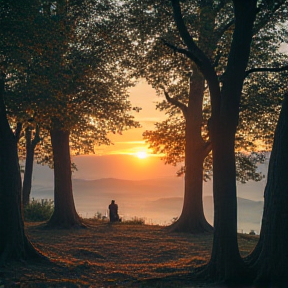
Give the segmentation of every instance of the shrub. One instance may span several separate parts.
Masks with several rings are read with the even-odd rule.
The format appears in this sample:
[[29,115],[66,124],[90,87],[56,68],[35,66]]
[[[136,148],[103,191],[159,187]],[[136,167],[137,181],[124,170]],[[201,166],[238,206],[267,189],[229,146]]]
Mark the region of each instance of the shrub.
[[24,217],[25,221],[30,222],[46,221],[49,220],[53,213],[54,209],[54,202],[50,199],[46,199],[36,200],[33,198],[31,202],[27,205],[24,208]]
[[97,211],[98,212],[94,215],[94,219],[101,220],[102,220],[102,213]]

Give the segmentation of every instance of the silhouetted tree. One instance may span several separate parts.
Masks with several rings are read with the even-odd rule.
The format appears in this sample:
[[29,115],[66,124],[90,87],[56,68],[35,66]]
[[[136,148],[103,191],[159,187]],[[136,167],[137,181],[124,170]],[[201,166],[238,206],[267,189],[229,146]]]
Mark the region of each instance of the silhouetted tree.
[[[204,169],[204,180],[209,179],[212,173],[212,167],[211,144],[207,127],[207,121],[210,116],[207,83],[204,76],[194,63],[181,54],[172,52],[180,52],[170,43],[183,43],[173,22],[173,14],[170,1],[132,1],[127,4],[131,25],[131,33],[136,39],[140,62],[137,58],[134,64],[140,70],[139,74],[147,80],[159,93],[165,95],[166,100],[156,106],[167,113],[168,119],[156,124],[156,129],[152,131],[145,131],[143,136],[155,153],[163,154],[162,159],[169,164],[186,163],[177,174],[185,173],[184,200],[182,212],[178,220],[170,226],[170,230],[190,232],[195,233],[205,231],[211,231],[211,227],[205,219],[203,212],[202,195],[203,175],[199,171]],[[234,16],[231,2],[199,1],[185,1],[181,3],[183,10],[183,17],[187,28],[194,41],[210,60],[218,76],[222,74],[225,68],[234,25]],[[274,128],[271,120],[269,124],[261,124],[260,117],[266,123],[265,117],[267,110],[279,106],[279,101],[273,105],[265,103],[261,97],[252,88],[256,90],[258,86],[252,84],[258,82],[264,83],[261,94],[268,88],[258,73],[255,79],[247,81],[245,89],[245,104],[241,108],[241,124],[237,132],[236,153],[237,180],[243,182],[252,179],[256,181],[262,179],[262,175],[258,173],[256,163],[263,160],[265,154],[259,153],[247,154],[255,149],[255,140],[263,140],[267,143]],[[265,33],[266,42],[262,41],[263,36],[259,29],[266,22],[265,17],[259,17],[257,26],[253,31],[254,38],[252,63],[268,63],[277,61],[284,56],[277,53],[278,45],[273,40],[283,34],[283,29],[278,33]],[[270,89],[267,93],[276,95],[282,88],[278,78],[273,82],[278,85],[278,89]],[[247,105],[247,100],[251,94],[255,95],[254,105]],[[260,48],[269,45],[270,54]],[[270,116],[274,117],[275,111]]]
[[23,260],[31,258],[40,258],[41,256],[39,252],[35,249],[25,234],[23,218],[22,219],[21,188],[21,179],[18,155],[17,150],[17,145],[21,128],[21,124],[17,126],[15,132],[12,131],[6,116],[6,109],[4,99],[4,83],[5,75],[1,71],[0,78],[0,235],[0,266],[11,260]]
[[[132,108],[128,98],[127,89],[132,86],[135,81],[131,78],[129,72],[122,64],[129,42],[125,42],[125,31],[122,35],[115,30],[115,20],[112,13],[118,13],[115,3],[96,1],[88,1],[83,5],[84,1],[66,1],[40,2],[31,0],[21,4],[11,1],[1,7],[1,11],[5,13],[7,31],[0,31],[3,35],[3,56],[11,79],[11,90],[19,101],[10,106],[15,116],[25,100],[26,109],[32,118],[34,124],[41,123],[41,130],[50,131],[51,137],[63,141],[59,143],[52,140],[54,167],[59,167],[54,170],[55,185],[55,213],[48,224],[67,227],[82,225],[80,219],[75,210],[73,198],[71,181],[70,139],[70,135],[74,142],[72,149],[76,148],[73,152],[80,153],[94,151],[94,144],[110,144],[107,134],[110,132],[117,133],[129,128],[140,126],[129,113]],[[64,216],[56,211],[65,211],[72,214]],[[58,201],[64,193],[67,201]],[[8,17],[13,18],[13,23],[9,25]],[[24,36],[27,28],[30,37]],[[69,166],[69,171],[62,171],[63,166],[67,170]],[[15,34],[9,32],[13,30],[18,30]],[[110,51],[113,44],[117,47]],[[99,11],[103,12],[99,18]],[[23,89],[16,89],[25,87],[25,94]],[[18,45],[12,45],[15,41]],[[56,193],[60,193],[59,198]]]
[[[228,59],[224,74],[221,77],[220,82],[212,62],[202,49],[195,42],[192,36],[187,29],[182,14],[180,4],[178,0],[172,0],[175,22],[182,39],[185,44],[186,48],[178,47],[169,43],[167,44],[176,51],[185,55],[190,59],[195,62],[201,72],[207,81],[210,93],[212,110],[210,124],[210,132],[212,144],[213,158],[213,185],[214,207],[214,230],[213,246],[211,258],[206,270],[213,278],[236,282],[246,280],[248,275],[243,261],[240,256],[237,240],[237,211],[236,188],[235,143],[235,136],[239,118],[240,101],[244,80],[247,75],[247,66],[249,58],[255,20],[258,12],[266,9],[271,12],[270,17],[282,5],[284,5],[284,1],[280,3],[262,3],[261,10],[258,9],[256,0],[250,1],[244,1],[236,0],[232,1],[235,18],[233,25],[233,32],[232,39],[228,54]],[[264,23],[269,19],[269,15],[265,15]]]
[[250,266],[255,274],[257,283],[264,285],[284,285],[288,283],[287,267],[288,248],[287,244],[288,240],[288,212],[287,208],[288,204],[288,166],[287,168],[288,156],[287,150],[288,144],[288,94],[286,94],[283,103],[277,126],[275,132],[273,145],[269,163],[267,183],[265,188],[264,197],[264,208],[259,242],[253,252],[248,258]]
[[34,163],[34,155],[36,146],[40,141],[39,129],[40,129],[38,124],[36,128],[34,136],[32,136],[32,129],[30,125],[26,127],[25,132],[25,146],[26,150],[25,165],[22,194],[23,196],[23,205],[25,206],[29,203],[32,184],[33,165]]

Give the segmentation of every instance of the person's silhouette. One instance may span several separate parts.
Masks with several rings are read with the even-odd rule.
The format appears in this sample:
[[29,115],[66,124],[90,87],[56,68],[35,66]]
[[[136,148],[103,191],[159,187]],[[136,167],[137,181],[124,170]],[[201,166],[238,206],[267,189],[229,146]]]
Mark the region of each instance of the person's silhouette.
[[115,222],[119,221],[118,209],[118,205],[116,203],[115,205],[115,200],[112,200],[110,205],[109,206],[109,214],[110,222]]

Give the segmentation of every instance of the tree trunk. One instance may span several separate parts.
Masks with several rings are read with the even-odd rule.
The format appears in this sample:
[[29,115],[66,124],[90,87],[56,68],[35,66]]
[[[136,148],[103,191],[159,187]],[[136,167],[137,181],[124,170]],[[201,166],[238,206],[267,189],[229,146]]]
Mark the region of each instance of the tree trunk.
[[253,25],[256,15],[256,0],[234,0],[235,26],[228,61],[227,68],[223,76],[220,102],[218,103],[219,107],[212,107],[212,127],[211,132],[212,136],[213,166],[213,185],[214,207],[214,233],[212,253],[210,261],[208,265],[209,272],[212,277],[227,282],[241,282],[250,281],[251,278],[240,255],[238,246],[237,235],[237,206],[236,183],[235,148],[235,134],[238,123],[240,100],[247,64],[249,59]]
[[195,233],[212,232],[213,230],[212,226],[208,223],[204,215],[203,206],[203,162],[210,150],[208,148],[209,144],[205,143],[201,135],[202,119],[202,109],[204,89],[204,79],[202,75],[198,70],[195,66],[193,70],[193,75],[191,78],[189,96],[189,101],[186,112],[185,119],[186,117],[185,144],[185,177],[184,200],[182,212],[178,220],[169,227],[169,231]]
[[169,227],[169,230],[175,232],[201,233],[208,232],[212,232],[213,228],[207,221],[204,215],[203,206],[202,194],[203,188],[203,163],[204,157],[200,154],[204,154],[201,149],[198,154],[194,152],[194,160],[191,156],[187,162],[191,161],[191,164],[186,166],[184,200],[183,205],[182,212],[178,220]]
[[0,266],[11,260],[20,260],[39,257],[42,255],[32,246],[25,233],[22,214],[21,193],[21,178],[18,155],[17,138],[11,130],[6,115],[6,108],[4,102],[4,75],[0,75],[0,140],[0,236]]
[[69,144],[69,131],[65,131],[57,128],[55,128],[50,131],[53,152],[54,168],[54,212],[51,218],[48,223],[48,226],[67,228],[76,227],[84,227],[79,216],[76,211],[74,203],[72,188],[71,169],[71,164]]
[[37,126],[35,135],[33,141],[32,138],[32,134],[31,127],[27,127],[25,131],[26,147],[26,152],[25,169],[23,183],[23,193],[22,191],[23,197],[23,205],[26,206],[30,201],[30,196],[32,184],[33,165],[34,159],[34,153],[36,145],[38,144],[40,140],[39,135],[39,127]]
[[274,140],[269,165],[267,182],[264,194],[264,207],[260,237],[259,241],[255,249],[250,256],[250,264],[256,275],[256,282],[274,285],[281,285],[287,286],[288,282],[288,274],[287,276],[288,264],[287,260],[288,258],[288,206],[288,155],[287,151],[288,143],[288,93],[284,99],[277,126],[275,131]]
[[220,122],[223,128],[224,129],[217,129],[217,136],[220,139],[212,139],[213,143],[213,185],[214,207],[214,229],[213,247],[210,262],[208,265],[210,275],[215,279],[227,282],[237,282],[246,279],[246,271],[238,249],[237,232],[237,208],[236,185],[236,171],[235,164],[234,141],[235,134],[228,127],[224,128],[225,124]]

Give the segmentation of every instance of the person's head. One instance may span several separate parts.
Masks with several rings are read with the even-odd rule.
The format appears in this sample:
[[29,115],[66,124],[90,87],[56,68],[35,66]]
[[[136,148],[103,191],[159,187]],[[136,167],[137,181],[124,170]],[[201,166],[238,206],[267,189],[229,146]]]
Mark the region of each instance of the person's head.
[[115,202],[115,200],[113,200],[112,199],[111,204],[114,204]]

